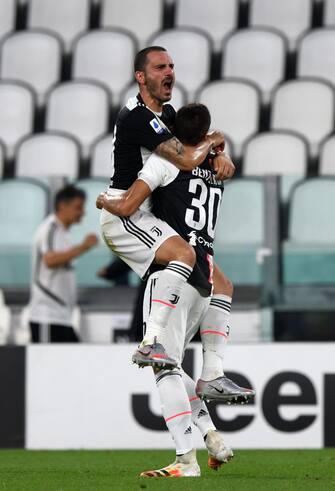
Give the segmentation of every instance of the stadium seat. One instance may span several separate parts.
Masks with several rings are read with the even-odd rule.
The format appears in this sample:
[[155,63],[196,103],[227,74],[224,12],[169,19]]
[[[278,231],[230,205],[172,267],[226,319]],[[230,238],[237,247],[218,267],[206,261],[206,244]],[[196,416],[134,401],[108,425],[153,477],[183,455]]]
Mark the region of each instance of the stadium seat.
[[281,199],[285,202],[287,201],[292,188],[298,181],[306,176],[307,170],[307,144],[302,137],[291,133],[279,132],[268,132],[257,135],[248,141],[244,149],[243,172],[243,176],[252,176],[277,175],[281,176]]
[[108,93],[100,86],[83,82],[69,82],[56,87],[50,94],[47,105],[46,126],[47,130],[65,132],[77,138],[81,145],[83,157],[87,158],[90,152],[90,147],[94,141],[106,133],[108,125]]
[[275,92],[273,96],[271,119],[271,128],[281,130],[291,130],[299,133],[306,138],[309,144],[311,156],[316,157],[320,141],[332,131],[334,126],[334,93],[331,87],[325,83],[316,80],[304,79],[287,82],[280,86]]
[[262,281],[262,270],[256,259],[258,249],[264,245],[264,212],[265,208],[263,186],[262,182],[255,179],[242,178],[227,183],[224,191],[222,207],[220,212],[216,229],[215,248],[215,257],[217,263],[234,284],[255,285],[260,285]]
[[100,212],[95,205],[96,198],[99,193],[106,190],[109,183],[109,178],[99,179],[91,179],[78,180],[77,185],[86,192],[86,198],[85,214],[82,221],[78,225],[74,225],[71,230],[71,235],[73,243],[77,243],[81,242],[86,234],[91,233],[95,233],[100,239],[99,245],[88,252],[77,260],[77,265],[76,269],[78,282],[79,286],[105,286],[105,282],[96,276],[97,271],[110,262],[111,258],[111,253],[101,238],[100,227]]
[[150,40],[150,44],[155,45],[164,46],[171,55],[174,62],[177,80],[187,91],[188,101],[193,101],[196,91],[209,79],[210,61],[210,43],[207,37],[201,33],[190,29],[170,29],[159,34]]
[[290,205],[288,238],[283,247],[283,276],[285,284],[303,284],[307,283],[322,284],[329,284],[334,283],[335,271],[335,223],[334,219],[335,199],[335,178],[314,178],[301,183],[295,188]]
[[[184,88],[180,84],[176,83],[173,89],[173,95],[171,101],[169,101],[177,111],[180,107],[184,105],[186,101],[186,93]],[[123,94],[121,102],[121,105],[125,105],[130,97],[133,97],[137,95],[139,91],[138,89],[138,85],[135,83],[128,88],[126,90]]]
[[1,74],[1,78],[15,80],[25,82],[31,86],[37,95],[37,102],[39,105],[44,104],[46,93],[60,78],[61,64],[61,47],[57,38],[52,35],[46,33],[35,31],[21,31],[7,38],[3,43],[0,70]]
[[161,30],[163,19],[163,0],[146,0],[140,3],[136,0],[101,0],[101,17],[100,26],[105,27],[121,28],[131,33],[135,37],[139,44],[140,49],[144,48],[150,36]]
[[90,0],[30,0],[28,11],[28,17],[27,22],[28,28],[41,28],[46,29],[55,33],[64,41],[65,52],[70,52],[72,43],[76,36],[80,33],[89,28],[90,4]]
[[[45,188],[34,180],[16,179],[3,180],[0,184],[0,286],[28,286],[30,278],[31,245],[35,231],[44,218],[47,212],[47,192]],[[13,201],[13,197],[19,197],[18,206],[9,206]]]
[[322,144],[320,154],[319,175],[324,176],[331,175],[335,175],[335,136],[332,136],[326,140]]
[[112,171],[112,163],[111,163],[113,144],[113,135],[109,135],[104,137],[95,144],[92,155],[91,168],[90,176],[95,177],[104,177],[108,179],[111,175]]
[[16,0],[1,0],[0,5],[0,40],[4,36],[9,33],[15,29],[16,13]]
[[15,147],[19,139],[31,133],[33,129],[34,105],[34,99],[30,90],[22,84],[14,83],[0,82],[0,131],[1,139],[5,145],[6,157],[10,159],[13,158]]
[[225,43],[221,73],[222,77],[226,78],[237,77],[255,83],[261,90],[263,102],[268,104],[270,99],[270,94],[275,85],[284,79],[285,71],[285,60],[286,52],[284,39],[278,33],[267,30],[255,29],[243,29],[233,34]]
[[16,176],[21,177],[33,177],[37,178],[41,177],[64,176],[73,179],[77,178],[79,169],[79,146],[72,138],[60,134],[46,133],[42,133],[26,138],[20,145],[18,149],[16,161]]
[[120,96],[125,87],[133,80],[133,61],[135,53],[135,46],[132,38],[123,32],[104,30],[95,30],[83,35],[76,41],[73,56],[73,78],[78,79],[82,78],[100,82],[106,85],[112,94],[112,101],[115,106],[120,105]]
[[260,96],[256,88],[250,84],[235,80],[222,81],[212,82],[201,89],[197,96],[198,101],[205,104],[210,109],[212,120],[212,128],[216,128],[222,130],[231,140],[234,146],[234,153],[235,157],[240,158],[242,154],[242,147],[246,140],[258,130],[259,118],[259,110]]
[[298,49],[297,72],[298,77],[316,77],[329,82],[335,87],[335,71],[333,54],[335,50],[335,29],[316,29],[307,34],[301,41]]
[[323,24],[326,26],[335,26],[335,1],[333,0],[324,0],[323,5],[324,3],[323,12]]
[[177,27],[194,27],[204,30],[213,42],[215,51],[220,51],[223,38],[230,32],[236,29],[238,20],[238,16],[239,4],[238,0],[209,0],[205,2],[202,0],[179,0],[176,4],[176,18],[175,23]]
[[250,3],[250,26],[259,27],[267,27],[276,29],[285,35],[288,40],[290,51],[294,51],[299,37],[302,33],[310,28],[312,20],[312,0],[282,0],[278,1],[258,0],[252,0]]

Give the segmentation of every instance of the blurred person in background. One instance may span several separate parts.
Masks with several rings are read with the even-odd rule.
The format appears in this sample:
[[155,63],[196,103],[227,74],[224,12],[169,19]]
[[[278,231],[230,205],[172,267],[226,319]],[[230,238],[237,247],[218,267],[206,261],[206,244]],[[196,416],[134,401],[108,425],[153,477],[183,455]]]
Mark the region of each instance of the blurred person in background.
[[73,246],[70,239],[69,229],[74,224],[79,222],[84,214],[84,207],[86,197],[84,191],[76,187],[69,185],[58,191],[55,197],[54,212],[47,217],[39,227],[34,238],[32,253],[32,279],[30,295],[29,316],[32,342],[79,342],[78,337],[72,325],[72,315],[77,299],[77,289],[74,269],[72,260],[86,252],[96,245],[98,240],[97,236],[89,233],[84,239],[81,244]]

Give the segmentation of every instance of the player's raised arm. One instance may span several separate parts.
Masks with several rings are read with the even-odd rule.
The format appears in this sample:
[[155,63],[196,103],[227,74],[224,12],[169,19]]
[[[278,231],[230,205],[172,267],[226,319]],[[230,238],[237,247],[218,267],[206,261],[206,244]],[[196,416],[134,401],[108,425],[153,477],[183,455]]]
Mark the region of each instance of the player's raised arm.
[[177,137],[173,137],[159,144],[155,150],[155,153],[166,159],[175,165],[179,169],[183,171],[191,171],[205,160],[209,152],[215,147],[224,146],[224,134],[218,131],[208,134],[202,142],[195,146],[189,146],[182,143]]
[[68,249],[63,251],[59,251],[49,250],[42,256],[43,260],[48,268],[56,268],[67,265],[70,261],[97,245],[98,239],[95,234],[88,234],[84,239],[81,244],[72,247]]
[[103,208],[115,215],[124,217],[129,216],[136,212],[142,204],[157,187],[166,185],[174,179],[179,172],[176,168],[167,161],[153,154],[147,161],[139,173],[138,178],[127,191],[117,196],[110,196],[106,193],[102,193],[97,197],[96,205],[99,209]]

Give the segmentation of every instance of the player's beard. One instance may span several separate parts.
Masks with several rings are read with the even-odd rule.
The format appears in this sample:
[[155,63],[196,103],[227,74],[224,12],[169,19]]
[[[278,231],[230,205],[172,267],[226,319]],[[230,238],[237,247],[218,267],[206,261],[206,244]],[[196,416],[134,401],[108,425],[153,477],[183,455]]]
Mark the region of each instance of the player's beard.
[[151,80],[148,78],[146,78],[146,87],[147,91],[151,98],[162,104],[171,100],[172,95],[172,91],[174,83],[174,79],[171,79],[171,89],[167,90],[164,85],[164,82],[161,81],[159,82],[155,80]]

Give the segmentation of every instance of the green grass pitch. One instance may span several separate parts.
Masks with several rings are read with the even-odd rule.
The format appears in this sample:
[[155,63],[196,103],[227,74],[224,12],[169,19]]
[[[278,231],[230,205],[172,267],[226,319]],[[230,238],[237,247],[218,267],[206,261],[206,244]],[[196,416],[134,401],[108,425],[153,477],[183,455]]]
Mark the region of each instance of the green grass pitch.
[[236,451],[234,459],[216,472],[206,468],[206,453],[202,451],[198,452],[198,458],[202,471],[202,478],[167,479],[159,478],[139,478],[137,474],[143,470],[162,467],[172,462],[174,456],[173,451],[47,451],[0,450],[0,491],[67,491],[154,490],[181,490],[185,491],[208,490],[236,491],[251,490],[283,490],[315,490],[330,491],[335,490],[335,449],[319,450],[244,450]]

